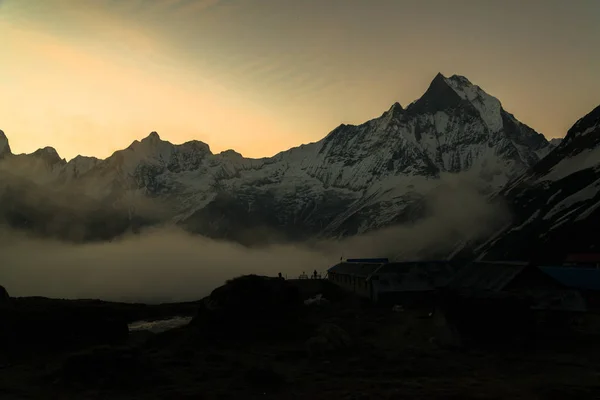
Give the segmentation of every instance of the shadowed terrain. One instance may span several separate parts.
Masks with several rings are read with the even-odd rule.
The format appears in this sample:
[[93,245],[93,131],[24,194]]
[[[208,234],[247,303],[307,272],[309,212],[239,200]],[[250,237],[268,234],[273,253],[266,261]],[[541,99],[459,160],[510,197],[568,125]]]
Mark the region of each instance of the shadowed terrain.
[[[524,336],[507,326],[507,340],[497,336],[457,347],[442,340],[450,325],[441,323],[431,306],[404,308],[399,311],[367,304],[325,281],[286,281],[255,276],[245,276],[228,282],[198,304],[149,306],[88,302],[63,302],[46,299],[11,299],[13,309],[47,309],[54,316],[79,308],[100,323],[104,318],[141,319],[187,314],[193,306],[196,316],[190,325],[157,334],[138,332],[112,341],[92,340],[88,333],[80,330],[78,336],[88,341],[60,351],[56,348],[27,357],[16,357],[1,370],[0,387],[1,398],[82,398],[143,399],[180,398],[375,399],[421,398],[430,399],[596,399],[600,393],[598,374],[600,367],[596,342],[600,325],[598,316],[592,314],[553,334],[548,324],[538,320],[522,345],[515,345],[511,339]],[[306,306],[301,301],[318,293],[329,299],[328,303]],[[45,337],[46,330],[38,330],[32,336]]]

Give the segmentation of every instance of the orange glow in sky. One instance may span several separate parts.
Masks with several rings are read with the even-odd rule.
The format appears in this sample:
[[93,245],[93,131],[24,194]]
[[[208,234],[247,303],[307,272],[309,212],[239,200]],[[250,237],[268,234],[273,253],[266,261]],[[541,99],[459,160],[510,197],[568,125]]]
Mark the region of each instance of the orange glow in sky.
[[79,154],[105,157],[156,130],[162,138],[177,143],[193,139],[207,142],[215,152],[231,148],[249,157],[269,156],[293,146],[319,140],[340,123],[360,123],[381,114],[397,100],[404,106],[421,96],[436,73],[464,75],[501,100],[506,110],[549,138],[563,136],[571,124],[600,103],[600,31],[596,19],[600,12],[600,2],[542,0],[493,2],[476,1],[306,0],[159,0],[143,2],[139,0],[0,0],[0,128],[8,135],[13,152],[31,152],[40,147],[53,146],[67,160]]

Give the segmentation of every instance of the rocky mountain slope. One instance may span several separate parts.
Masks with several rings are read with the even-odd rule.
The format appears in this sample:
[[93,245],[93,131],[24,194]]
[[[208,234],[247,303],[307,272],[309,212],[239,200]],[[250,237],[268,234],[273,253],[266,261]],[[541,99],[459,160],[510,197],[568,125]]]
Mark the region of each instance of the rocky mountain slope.
[[[502,108],[501,102],[461,76],[445,77],[438,73],[422,97],[404,108],[397,103],[379,117],[358,125],[340,125],[320,141],[290,149],[270,158],[249,159],[231,150],[214,155],[206,144],[196,141],[175,145],[162,140],[156,132],[103,160],[80,156],[66,163],[53,148],[46,148],[29,155],[13,155],[4,134],[0,134],[0,170],[60,193],[76,193],[97,205],[120,210],[130,216],[143,218],[145,212],[154,215],[159,208],[164,220],[177,222],[191,231],[214,237],[245,241],[250,240],[246,232],[252,231],[252,241],[270,234],[291,239],[304,239],[308,237],[336,237],[361,233],[398,223],[417,220],[423,213],[423,199],[438,186],[444,173],[464,173],[484,192],[499,190],[510,180],[537,163],[555,146]],[[256,234],[262,228],[263,236]]]
[[600,106],[576,122],[568,132],[564,140],[546,157],[525,173],[508,184],[500,193],[511,204],[515,219],[513,224],[479,249],[482,257],[500,259],[542,259],[554,260],[563,256],[570,252],[597,252],[600,241],[600,233],[598,229],[600,222]]

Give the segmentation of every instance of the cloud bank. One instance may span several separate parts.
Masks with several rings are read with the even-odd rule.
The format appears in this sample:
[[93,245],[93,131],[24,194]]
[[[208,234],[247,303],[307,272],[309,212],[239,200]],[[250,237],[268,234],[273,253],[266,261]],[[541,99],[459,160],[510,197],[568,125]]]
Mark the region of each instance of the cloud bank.
[[0,232],[0,283],[14,296],[42,296],[64,298],[97,298],[116,301],[161,302],[197,300],[207,295],[226,280],[244,274],[250,273],[274,276],[279,272],[293,279],[303,272],[319,271],[323,273],[341,258],[386,256],[397,260],[429,259],[448,255],[461,243],[491,234],[507,221],[508,214],[503,204],[490,204],[474,185],[457,177],[446,177],[438,188],[425,198],[426,215],[414,223],[388,228],[362,235],[341,240],[324,240],[317,243],[296,243],[276,244],[258,248],[249,248],[238,244],[192,235],[172,227],[153,228],[136,235],[130,234],[113,241],[81,244],[68,243],[57,240],[33,238],[25,234],[5,229]]

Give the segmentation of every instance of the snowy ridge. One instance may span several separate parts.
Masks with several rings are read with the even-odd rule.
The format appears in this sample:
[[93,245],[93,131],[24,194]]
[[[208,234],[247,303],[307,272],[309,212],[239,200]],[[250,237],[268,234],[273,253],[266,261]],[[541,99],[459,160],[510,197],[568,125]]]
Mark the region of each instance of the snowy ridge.
[[507,228],[499,238],[483,247],[483,251],[489,258],[539,257],[543,254],[563,254],[567,252],[594,251],[599,239],[596,227],[600,220],[600,106],[580,120],[570,129],[565,138],[537,164],[507,185],[500,194],[512,204],[516,219],[513,226]]
[[498,99],[485,93],[479,86],[474,85],[466,78],[462,76],[455,75],[445,80],[456,92],[461,98],[469,101],[478,111],[481,117],[491,132],[497,132],[502,129],[503,125],[501,114],[501,104]]
[[43,158],[46,162],[37,166],[47,170],[41,183],[75,188],[88,197],[110,204],[126,204],[136,198],[158,199],[169,204],[170,219],[191,230],[211,236],[229,238],[239,231],[261,227],[271,228],[293,237],[340,236],[360,233],[416,218],[413,211],[427,194],[438,186],[443,173],[465,173],[479,182],[483,192],[495,192],[535,164],[553,148],[544,137],[521,123],[503,109],[499,101],[461,76],[445,77],[438,73],[424,95],[406,108],[396,103],[380,116],[360,125],[340,125],[320,141],[284,151],[270,158],[248,159],[231,149],[214,155],[207,144],[196,141],[175,145],[161,139],[156,132],[103,160],[87,157],[77,157],[67,163],[49,149],[22,157],[26,161]]
[[62,174],[66,179],[75,179],[83,175],[91,170],[99,164],[100,160],[94,157],[77,156],[65,165]]

